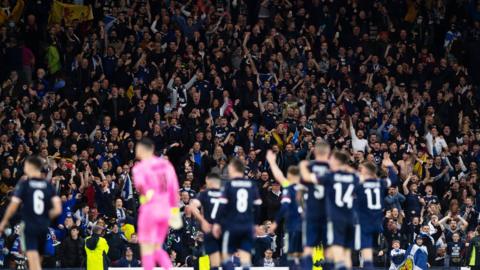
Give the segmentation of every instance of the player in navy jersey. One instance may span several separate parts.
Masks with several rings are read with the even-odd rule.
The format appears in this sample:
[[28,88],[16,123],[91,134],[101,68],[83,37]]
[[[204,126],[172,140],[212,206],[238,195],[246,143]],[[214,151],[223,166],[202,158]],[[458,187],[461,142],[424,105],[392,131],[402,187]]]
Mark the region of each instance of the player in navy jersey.
[[[355,194],[354,191],[359,182],[358,176],[355,174],[353,169],[348,165],[350,158],[349,153],[337,151],[332,154],[329,161],[331,172],[322,177],[318,178],[318,182],[324,185],[326,198],[327,228],[327,258],[328,263],[323,266],[328,270],[332,267],[331,261],[335,264],[335,268],[341,270],[350,269],[352,265],[351,258],[351,251],[354,246],[355,234],[355,219],[353,203]],[[302,161],[300,167],[303,175],[308,174],[308,161]]]
[[60,199],[56,194],[52,185],[42,178],[42,171],[43,163],[40,158],[32,156],[25,160],[24,171],[29,180],[23,180],[18,183],[10,203],[0,224],[0,234],[2,234],[10,219],[22,204],[21,212],[23,232],[20,233],[23,239],[24,247],[29,265],[29,269],[34,270],[41,269],[41,265],[40,254],[43,250],[48,232],[48,228],[50,224],[50,220],[59,216],[62,212]]
[[272,224],[272,229],[275,230],[280,221],[285,218],[286,220],[286,240],[289,269],[297,269],[299,266],[299,260],[303,250],[302,243],[302,210],[297,201],[297,196],[299,194],[300,184],[299,186],[300,178],[300,174],[297,166],[289,166],[286,179],[276,162],[277,156],[270,149],[267,153],[266,157],[275,180],[280,183],[283,187],[281,202],[281,207],[275,219],[275,223]]
[[383,230],[383,212],[384,198],[386,197],[388,188],[393,185],[397,185],[397,173],[393,163],[386,152],[383,158],[382,164],[387,170],[388,176],[386,179],[377,177],[377,168],[375,163],[367,161],[359,165],[360,182],[355,191],[356,195],[356,200],[355,202],[357,214],[361,229],[360,238],[360,244],[361,254],[364,261],[364,269],[373,269],[373,249],[375,246],[375,240]]
[[[221,184],[220,175],[213,173],[207,176],[206,179],[207,189],[199,193],[195,199],[191,200],[185,211],[191,211],[194,216],[198,219],[205,234],[204,239],[204,245],[206,254],[209,256],[210,262],[210,266],[212,270],[217,270],[220,265],[221,260],[220,255],[221,242],[211,234],[211,227],[217,219],[221,203],[225,203],[220,190]],[[203,210],[200,212],[199,207]]]
[[260,211],[261,201],[256,183],[246,178],[244,174],[245,166],[243,162],[237,159],[233,159],[229,164],[227,168],[230,181],[226,181],[222,191],[222,194],[226,204],[221,207],[218,214],[217,221],[213,226],[212,231],[213,235],[218,239],[223,232],[222,239],[222,260],[223,258],[222,268],[226,270],[233,269],[233,265],[230,259],[233,253],[238,252],[240,258],[241,264],[244,269],[249,269],[251,262],[251,251],[253,246],[255,225],[260,223]]
[[[330,145],[325,142],[320,142],[315,145],[314,151],[315,159],[308,164],[308,171],[306,175],[302,175],[302,184],[306,186],[307,192],[304,197],[306,202],[306,208],[303,226],[303,247],[302,269],[312,269],[312,256],[313,248],[322,245],[326,248],[326,225],[325,190],[323,185],[318,183],[317,179],[325,176],[330,171],[329,167]],[[323,255],[327,256],[326,251]]]

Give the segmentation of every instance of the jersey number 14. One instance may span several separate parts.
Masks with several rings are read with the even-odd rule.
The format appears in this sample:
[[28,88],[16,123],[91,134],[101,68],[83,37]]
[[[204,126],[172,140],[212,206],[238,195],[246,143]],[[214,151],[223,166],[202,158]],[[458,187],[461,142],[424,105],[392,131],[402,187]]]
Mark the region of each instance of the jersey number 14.
[[335,183],[333,186],[335,190],[335,204],[340,208],[344,208],[345,204],[348,209],[352,208],[353,204],[353,202],[354,196],[353,198],[354,185],[352,184],[348,185],[346,191],[345,189],[345,193],[343,193],[343,187],[342,183]]

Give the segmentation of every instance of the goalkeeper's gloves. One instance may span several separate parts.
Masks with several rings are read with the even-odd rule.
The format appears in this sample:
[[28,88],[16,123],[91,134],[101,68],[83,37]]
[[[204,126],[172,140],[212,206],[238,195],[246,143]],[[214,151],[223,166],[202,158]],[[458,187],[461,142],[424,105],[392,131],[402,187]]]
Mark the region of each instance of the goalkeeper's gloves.
[[180,213],[180,209],[177,207],[173,207],[175,208],[171,208],[171,213],[169,221],[169,226],[175,230],[182,228],[183,224],[182,218]]

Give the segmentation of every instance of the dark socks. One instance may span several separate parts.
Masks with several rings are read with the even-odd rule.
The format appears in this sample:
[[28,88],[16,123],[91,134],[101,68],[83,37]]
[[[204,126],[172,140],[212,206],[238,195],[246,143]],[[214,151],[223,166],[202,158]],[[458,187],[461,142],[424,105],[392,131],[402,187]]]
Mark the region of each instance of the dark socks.
[[229,261],[225,261],[227,262],[223,262],[222,265],[222,269],[227,270],[234,270],[234,267],[233,262]]
[[374,269],[374,266],[372,261],[364,261],[363,266],[363,268],[367,270],[371,270]]
[[313,262],[312,257],[311,255],[306,255],[308,256],[303,256],[301,259],[301,268],[305,270],[312,270],[313,266]]
[[334,270],[334,265],[333,261],[326,259],[325,260],[323,265],[323,269],[326,270]]
[[347,270],[347,269],[344,263],[342,262],[338,262],[340,263],[336,263],[334,269],[337,270]]

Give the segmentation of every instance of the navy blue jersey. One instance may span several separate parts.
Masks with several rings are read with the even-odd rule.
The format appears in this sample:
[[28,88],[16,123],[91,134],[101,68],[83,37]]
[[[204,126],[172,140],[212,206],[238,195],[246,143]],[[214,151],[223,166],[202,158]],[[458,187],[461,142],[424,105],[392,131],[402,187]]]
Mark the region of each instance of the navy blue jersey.
[[[325,219],[326,215],[325,200],[325,189],[323,184],[313,183],[303,183],[307,188],[307,194],[305,195],[306,205],[306,218],[310,220],[320,220]],[[316,179],[319,179],[325,176],[329,171],[329,167],[328,163],[324,162],[316,161],[312,161],[309,166],[309,170],[315,175]]]
[[356,198],[356,202],[355,202],[358,218],[362,227],[369,228],[375,231],[381,231],[383,219],[384,199],[387,194],[387,190],[392,184],[395,185],[397,181],[397,176],[393,169],[394,168],[388,168],[388,178],[384,179],[367,179],[359,184],[355,190]]
[[215,223],[220,206],[224,200],[222,198],[222,194],[220,190],[218,189],[208,189],[203,191],[198,194],[196,199],[201,203],[201,206],[203,210],[203,215],[207,221],[211,224]]
[[253,228],[255,224],[258,208],[261,204],[261,200],[259,194],[258,189],[256,184],[250,180],[246,179],[233,179],[229,181],[226,181],[223,190],[223,197],[226,201],[226,205],[224,206],[218,218],[223,227],[227,228],[229,230],[245,230]]
[[281,221],[282,217],[286,219],[286,227],[287,231],[291,232],[296,231],[301,231],[302,227],[302,210],[299,205],[297,201],[297,196],[300,186],[297,184],[293,184],[283,189],[282,194],[280,211],[278,213],[276,219],[277,225]]
[[22,204],[21,212],[22,219],[26,225],[26,230],[43,231],[47,230],[47,229],[50,224],[49,211],[53,208],[52,200],[56,195],[53,186],[47,181],[39,179],[30,179],[28,180],[19,182],[16,187],[13,197],[21,200]]
[[359,184],[359,179],[356,174],[344,171],[337,171],[335,172],[326,174],[324,177],[320,178],[320,182],[324,183],[326,194],[326,202],[327,218],[332,221],[336,221],[349,223],[353,223],[354,215],[353,203],[355,194],[355,187]]

